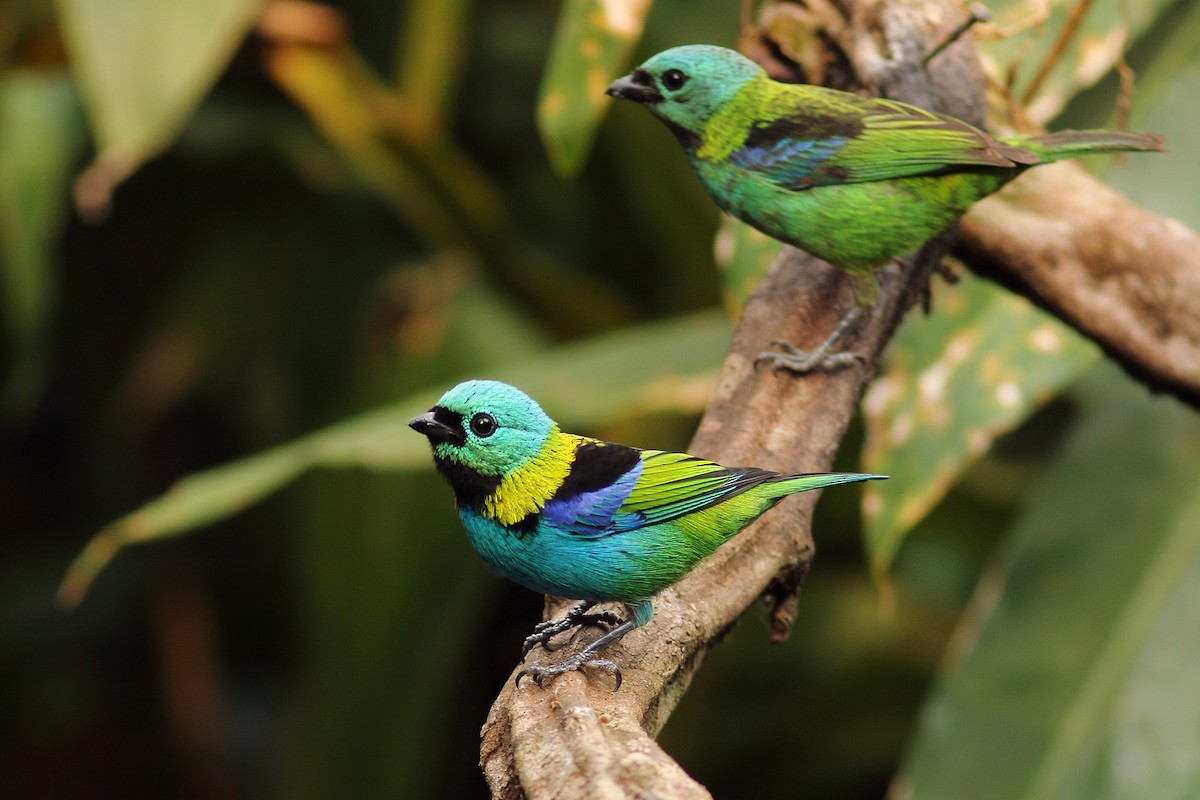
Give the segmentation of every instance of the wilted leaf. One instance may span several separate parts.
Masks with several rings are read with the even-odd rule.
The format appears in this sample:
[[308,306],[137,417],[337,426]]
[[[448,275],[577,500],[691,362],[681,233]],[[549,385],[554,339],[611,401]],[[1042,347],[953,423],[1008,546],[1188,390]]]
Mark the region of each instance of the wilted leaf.
[[[426,441],[406,428],[409,418],[432,405],[450,382],[256,455],[182,479],[165,494],[106,526],[91,540],[69,569],[60,589],[60,598],[69,605],[79,601],[93,578],[123,545],[176,535],[239,512],[314,467],[355,467],[394,471],[427,468],[431,465]],[[559,348],[506,369],[497,369],[493,377],[510,382],[533,395],[566,428],[588,428],[623,415],[665,410],[700,411],[707,402],[731,332],[728,322],[720,315],[709,312],[677,320],[646,325]]]
[[995,437],[1012,427],[1098,358],[1095,346],[1027,301],[979,279],[967,279],[954,286],[937,287],[932,316],[910,316],[887,351],[881,373],[868,390],[863,405],[867,434],[863,455],[864,470],[891,475],[891,480],[869,484],[864,495],[866,537],[872,569],[878,577],[887,571],[905,535],[937,503],[972,461],[986,451]]
[[98,162],[108,164],[114,176],[123,175],[170,143],[235,51],[252,24],[264,0],[57,0],[57,8],[73,68],[98,145]]
[[561,175],[573,175],[580,169],[590,149],[596,127],[609,101],[604,92],[609,84],[625,66],[631,52],[641,33],[652,0],[566,0],[561,10],[550,57],[541,86],[537,114],[538,127],[552,164]]
[[996,585],[984,585],[961,636],[967,648],[927,705],[917,740],[898,786],[900,797],[917,799],[1152,798],[1159,800],[1193,797],[1200,780],[1200,685],[1193,670],[1200,654],[1200,418],[1172,400],[1152,397],[1109,367],[1091,387],[1090,411],[1074,431],[1061,459],[1045,474],[1013,531]]
[[54,248],[67,211],[71,170],[83,142],[82,120],[73,86],[65,74],[14,70],[0,75],[0,255],[0,278],[3,282],[4,316],[15,358],[13,368],[5,377],[4,406],[26,406],[41,379],[34,373],[42,364],[45,329],[52,312],[57,281]]

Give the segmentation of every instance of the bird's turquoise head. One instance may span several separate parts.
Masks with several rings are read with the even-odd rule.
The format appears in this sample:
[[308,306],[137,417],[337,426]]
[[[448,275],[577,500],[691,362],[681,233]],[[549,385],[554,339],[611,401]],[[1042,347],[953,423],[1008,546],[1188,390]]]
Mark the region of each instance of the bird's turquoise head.
[[686,145],[703,136],[707,122],[715,112],[731,100],[744,85],[764,73],[760,66],[740,54],[725,48],[708,45],[688,45],[665,50],[650,58],[628,75],[612,83],[606,91],[610,96],[640,103],[666,123]]
[[463,468],[485,479],[499,480],[510,474],[539,452],[554,428],[554,423],[530,397],[511,385],[489,380],[470,380],[457,385],[445,393],[433,408],[409,421],[408,426],[428,437],[439,468],[455,483],[452,473],[462,473]]

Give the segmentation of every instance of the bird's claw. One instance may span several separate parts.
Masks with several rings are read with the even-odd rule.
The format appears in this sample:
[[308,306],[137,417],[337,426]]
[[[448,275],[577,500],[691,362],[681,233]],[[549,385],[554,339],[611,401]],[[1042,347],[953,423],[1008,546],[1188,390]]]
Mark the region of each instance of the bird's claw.
[[586,650],[581,652],[557,664],[547,665],[531,665],[523,667],[515,678],[515,685],[519,690],[521,679],[528,674],[540,688],[545,689],[545,682],[567,672],[578,671],[585,667],[601,669],[614,676],[615,682],[613,690],[618,690],[622,683],[622,674],[620,669],[615,663],[608,659],[590,658]]
[[805,374],[820,370],[832,371],[859,363],[866,364],[866,358],[860,354],[852,352],[829,353],[827,348],[820,347],[812,351],[805,351],[788,342],[778,340],[771,343],[785,351],[781,353],[767,351],[759,354],[755,361],[755,366],[768,363],[775,372],[786,370],[796,374]]

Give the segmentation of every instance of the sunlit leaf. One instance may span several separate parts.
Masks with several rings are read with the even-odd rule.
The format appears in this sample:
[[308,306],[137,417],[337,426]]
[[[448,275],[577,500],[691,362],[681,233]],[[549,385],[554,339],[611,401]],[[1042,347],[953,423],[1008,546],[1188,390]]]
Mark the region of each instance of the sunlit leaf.
[[1044,475],[1014,529],[999,574],[982,591],[960,637],[965,649],[926,707],[918,737],[897,788],[901,797],[924,800],[970,797],[984,799],[1193,798],[1200,783],[1200,683],[1193,679],[1200,646],[1200,418],[1171,399],[1154,398],[1109,367],[1090,386],[1089,412],[1070,437],[1062,458]]
[[[394,471],[430,468],[427,443],[406,427],[408,419],[432,405],[449,384],[425,391],[251,457],[184,478],[163,495],[102,529],[73,563],[59,592],[65,603],[77,603],[98,571],[125,545],[176,535],[239,512],[314,467],[353,467]],[[622,416],[665,410],[697,412],[707,403],[731,330],[723,316],[710,312],[662,323],[654,323],[562,347],[496,372],[493,377],[513,383],[533,395],[566,427],[585,429]]]
[[538,127],[552,164],[561,175],[573,175],[580,169],[590,149],[596,127],[609,100],[604,93],[608,85],[624,68],[631,52],[641,34],[651,0],[565,0],[561,10],[550,57],[541,86],[537,114]]
[[113,165],[112,170],[126,172],[168,145],[214,82],[246,34],[265,0],[57,0],[57,7],[72,65],[98,145],[98,160]]
[[1070,329],[1023,299],[982,280],[966,279],[954,286],[937,286],[932,316],[911,315],[889,347],[881,373],[869,389],[863,404],[867,433],[863,456],[864,470],[891,475],[891,480],[869,484],[864,495],[866,537],[872,569],[878,577],[886,572],[907,532],[944,496],[966,467],[987,450],[994,439],[1021,420],[1098,358],[1096,348]]
[[722,296],[727,310],[733,318],[737,318],[746,300],[768,271],[780,252],[782,243],[727,215],[722,215],[715,242],[716,263],[722,278]]
[[12,370],[4,377],[4,406],[27,406],[40,379],[36,372],[43,364],[46,327],[53,308],[57,283],[54,259],[55,244],[67,212],[71,171],[83,143],[82,119],[73,87],[65,74],[14,70],[0,75],[0,277],[4,307],[4,322],[14,354]]

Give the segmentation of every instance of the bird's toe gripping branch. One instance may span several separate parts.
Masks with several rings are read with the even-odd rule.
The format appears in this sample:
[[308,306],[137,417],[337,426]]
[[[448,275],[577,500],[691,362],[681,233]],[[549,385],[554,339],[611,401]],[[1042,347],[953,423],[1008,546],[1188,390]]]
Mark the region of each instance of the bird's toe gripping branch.
[[614,691],[620,688],[623,678],[620,668],[611,660],[598,658],[589,658],[586,649],[559,663],[545,666],[535,665],[526,666],[517,674],[516,685],[519,689],[521,678],[527,675],[531,676],[540,688],[545,688],[546,681],[564,673],[588,667],[605,670],[615,677]]
[[862,308],[856,305],[842,319],[831,334],[817,347],[810,351],[805,351],[786,341],[773,341],[773,345],[781,348],[783,352],[763,352],[756,358],[755,365],[768,364],[776,371],[785,370],[798,374],[805,374],[816,371],[838,369],[858,363],[865,363],[865,358],[860,354],[847,351],[832,352],[833,348],[862,315]]
[[[634,604],[626,604],[630,611],[630,618],[574,654],[555,664],[547,665],[529,665],[522,668],[515,677],[515,684],[519,689],[521,678],[530,675],[540,688],[544,688],[546,681],[562,674],[587,667],[604,670],[615,677],[614,691],[620,688],[623,678],[620,668],[611,660],[596,657],[596,653],[614,643],[636,628],[646,623],[652,614],[652,603],[648,600],[642,600]],[[584,613],[594,603],[583,601],[572,608],[562,620],[540,623],[534,634],[526,640],[526,652],[539,642],[535,641],[530,645],[530,640],[536,640],[544,631],[548,631],[574,617],[572,624],[588,624],[584,617],[604,618],[604,622],[617,616],[610,613],[589,615]],[[565,624],[558,632],[571,626]]]
[[621,624],[623,620],[617,615],[611,612],[603,612],[591,614],[584,613],[596,603],[589,601],[581,601],[569,609],[561,619],[542,621],[535,626],[532,634],[525,639],[522,646],[522,661],[533,648],[540,645],[547,651],[552,651],[558,648],[550,642],[553,637],[572,628],[586,625],[602,627],[610,629]]

